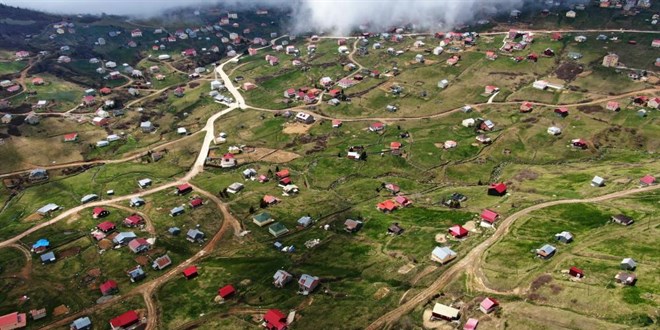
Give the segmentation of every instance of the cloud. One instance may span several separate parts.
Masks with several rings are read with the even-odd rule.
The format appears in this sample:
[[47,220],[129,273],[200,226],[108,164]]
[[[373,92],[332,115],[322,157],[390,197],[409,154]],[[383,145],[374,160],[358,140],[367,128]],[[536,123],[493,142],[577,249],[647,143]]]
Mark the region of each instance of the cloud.
[[264,7],[289,9],[293,12],[292,27],[295,31],[321,30],[332,34],[345,34],[362,25],[368,24],[371,31],[378,31],[388,27],[409,23],[428,28],[447,30],[456,25],[495,13],[522,7],[525,2],[539,4],[537,0],[242,0],[187,0],[181,1],[167,0],[4,0],[4,4],[26,7],[51,12],[76,14],[80,13],[134,15],[156,15],[165,10],[183,6],[190,7],[209,5],[218,5],[224,8],[248,8]]

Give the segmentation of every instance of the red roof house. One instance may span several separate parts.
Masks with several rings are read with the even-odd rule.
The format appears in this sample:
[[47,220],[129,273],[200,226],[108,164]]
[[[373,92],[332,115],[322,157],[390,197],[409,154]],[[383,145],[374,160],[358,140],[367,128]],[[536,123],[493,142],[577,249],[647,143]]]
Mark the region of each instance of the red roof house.
[[106,95],[111,94],[113,90],[108,87],[104,87],[99,90],[101,94]]
[[131,227],[135,227],[140,225],[144,223],[144,221],[143,217],[137,214],[133,214],[126,218],[125,218],[123,222],[125,226]]
[[119,316],[110,320],[111,329],[116,330],[126,328],[139,322],[139,316],[134,310],[130,310]]
[[64,142],[72,142],[77,140],[78,138],[78,133],[70,133],[65,135],[64,136]]
[[218,290],[218,294],[221,298],[225,299],[235,294],[236,292],[235,288],[230,284],[223,287]]
[[650,175],[646,175],[640,179],[640,184],[644,185],[646,186],[655,184],[656,180],[655,177],[654,177]]
[[387,200],[377,204],[378,211],[379,210],[383,212],[391,212],[397,209],[397,204],[391,200]]
[[92,214],[95,219],[104,217],[108,215],[109,215],[109,211],[106,210],[100,207],[95,207],[93,210],[93,214]]
[[488,195],[497,196],[501,196],[505,195],[507,190],[507,186],[503,183],[497,183],[495,184],[491,184],[489,187],[488,191]]
[[24,313],[12,312],[14,313],[7,314],[0,317],[0,329],[15,329],[22,328],[26,326],[27,319],[26,318],[26,314]]
[[193,265],[183,270],[183,274],[186,278],[187,279],[191,279],[197,276],[198,274],[196,266]]
[[176,193],[180,195],[182,195],[192,191],[192,187],[190,184],[186,183],[178,186],[177,187]]
[[488,209],[484,209],[481,214],[482,223],[485,222],[490,225],[491,225],[499,218],[499,214],[493,211]]
[[35,85],[43,85],[44,83],[44,79],[40,77],[36,77],[32,79],[32,84]]
[[271,195],[265,195],[263,198],[263,202],[264,202],[269,205],[277,203],[279,200],[275,197]]
[[574,266],[569,269],[569,275],[570,275],[577,278],[583,278],[584,276],[584,271]]
[[554,110],[554,114],[555,113],[559,116],[564,117],[568,116],[569,113],[568,108],[564,107],[559,107]]
[[391,142],[390,145],[390,149],[393,150],[397,150],[401,148],[402,144],[399,142],[398,142],[394,141],[396,142]]
[[338,97],[336,96],[340,95],[341,91],[337,89],[333,89],[328,92],[328,94],[332,97]]
[[116,227],[114,223],[109,221],[105,221],[97,225],[97,229],[101,230],[101,231],[106,233],[111,231],[115,229]]
[[275,173],[275,174],[278,179],[282,179],[288,177],[289,177],[290,173],[288,169],[284,169],[280,171]]
[[99,288],[103,296],[104,295],[110,295],[114,294],[118,292],[118,284],[113,280],[108,280],[100,285]]
[[265,328],[269,330],[283,330],[287,329],[286,315],[279,310],[275,309],[271,309],[263,316]]
[[479,320],[474,318],[469,318],[465,324],[463,328],[463,330],[476,330]]
[[520,107],[520,112],[527,113],[527,112],[531,112],[533,108],[533,104],[530,102],[523,102]]
[[614,101],[609,101],[606,106],[607,109],[612,111],[616,111],[620,110],[620,106],[618,102]]
[[468,233],[467,229],[466,229],[460,225],[454,225],[448,229],[448,231],[452,236],[456,238],[460,238],[464,237],[468,235]]
[[192,208],[196,208],[203,205],[203,199],[199,197],[192,199],[189,203],[190,207]]
[[384,129],[384,124],[379,122],[377,122],[372,124],[371,124],[369,128],[370,131],[375,132],[380,131]]
[[499,305],[498,301],[492,298],[486,298],[481,302],[480,306],[480,310],[486,314],[488,314],[495,310]]
[[562,39],[563,38],[562,34],[558,32],[554,32],[553,34],[552,32],[551,39],[554,41],[558,41]]

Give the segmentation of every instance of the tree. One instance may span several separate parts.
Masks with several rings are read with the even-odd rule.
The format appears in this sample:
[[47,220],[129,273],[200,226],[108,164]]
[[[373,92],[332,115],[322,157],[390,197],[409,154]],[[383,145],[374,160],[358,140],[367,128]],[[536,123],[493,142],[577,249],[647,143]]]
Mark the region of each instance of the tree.
[[250,206],[249,211],[250,214],[254,213],[255,211],[254,207],[252,206]]
[[363,151],[360,156],[360,160],[365,160],[366,162],[367,158],[367,154],[366,151]]
[[279,166],[276,166],[275,171],[278,172],[280,171]]

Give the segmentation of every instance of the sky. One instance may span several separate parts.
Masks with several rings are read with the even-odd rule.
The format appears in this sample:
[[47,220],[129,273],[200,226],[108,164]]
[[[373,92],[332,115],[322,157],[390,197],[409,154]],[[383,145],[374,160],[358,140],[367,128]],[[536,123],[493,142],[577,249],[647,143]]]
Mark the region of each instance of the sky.
[[253,8],[275,6],[293,9],[292,26],[294,31],[320,30],[329,33],[345,34],[361,25],[369,24],[372,31],[407,23],[414,23],[420,26],[444,29],[498,12],[504,12],[521,7],[524,2],[540,2],[536,0],[39,0],[0,0],[1,3],[56,13],[70,14],[87,13],[97,14],[101,13],[116,14],[133,14],[141,16],[153,16],[165,9],[177,8],[183,6],[196,7],[203,5],[219,4],[223,7],[241,6]]

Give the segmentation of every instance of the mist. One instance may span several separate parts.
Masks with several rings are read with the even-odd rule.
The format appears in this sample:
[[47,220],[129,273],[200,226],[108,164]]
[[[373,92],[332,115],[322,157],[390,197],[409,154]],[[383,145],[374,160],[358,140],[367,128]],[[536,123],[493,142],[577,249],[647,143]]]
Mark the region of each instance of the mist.
[[294,32],[309,31],[322,31],[329,34],[344,35],[361,27],[368,27],[368,31],[377,31],[404,24],[413,24],[419,28],[439,30],[448,30],[457,25],[470,22],[500,12],[504,12],[521,7],[525,2],[539,4],[539,0],[249,0],[245,1],[235,0],[187,0],[181,1],[165,0],[3,0],[4,4],[63,14],[109,14],[143,16],[156,16],[164,11],[184,6],[188,8],[201,8],[213,5],[229,10],[263,8],[278,8],[291,10],[292,14],[290,29]]

